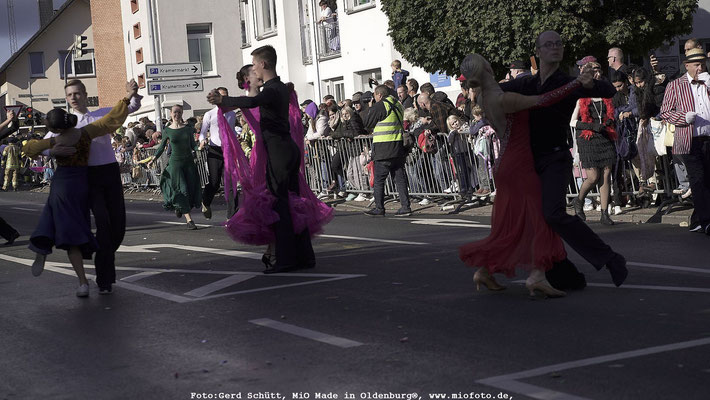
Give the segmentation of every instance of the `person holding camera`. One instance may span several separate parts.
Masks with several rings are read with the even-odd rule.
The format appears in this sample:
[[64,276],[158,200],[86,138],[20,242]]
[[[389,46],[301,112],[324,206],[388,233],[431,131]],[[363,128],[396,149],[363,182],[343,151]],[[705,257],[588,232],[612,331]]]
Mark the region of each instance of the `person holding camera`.
[[403,107],[390,93],[390,89],[384,85],[379,85],[375,89],[371,108],[364,122],[365,130],[373,132],[373,141],[372,158],[374,162],[374,187],[375,207],[364,214],[371,216],[385,216],[384,201],[384,187],[388,175],[392,177],[396,185],[401,204],[401,208],[396,212],[395,217],[410,216],[412,212],[409,199],[407,176],[405,170],[406,153],[403,143]]

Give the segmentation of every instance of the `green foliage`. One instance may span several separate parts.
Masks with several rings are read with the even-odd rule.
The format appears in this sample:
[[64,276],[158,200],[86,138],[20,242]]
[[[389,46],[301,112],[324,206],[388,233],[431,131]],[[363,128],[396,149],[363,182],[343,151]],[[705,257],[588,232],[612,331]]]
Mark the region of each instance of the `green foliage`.
[[410,62],[430,72],[441,70],[451,75],[458,75],[458,67],[464,56],[474,51],[484,55],[498,72],[504,71],[506,63],[518,59],[527,60],[534,52],[535,37],[542,31],[554,30],[561,34],[565,42],[565,62],[570,63],[587,55],[596,55],[603,63],[609,47],[620,47],[629,55],[644,55],[679,35],[686,35],[692,32],[693,13],[698,9],[698,0],[533,0],[521,1],[499,0],[380,0],[389,20],[389,31],[396,49]]

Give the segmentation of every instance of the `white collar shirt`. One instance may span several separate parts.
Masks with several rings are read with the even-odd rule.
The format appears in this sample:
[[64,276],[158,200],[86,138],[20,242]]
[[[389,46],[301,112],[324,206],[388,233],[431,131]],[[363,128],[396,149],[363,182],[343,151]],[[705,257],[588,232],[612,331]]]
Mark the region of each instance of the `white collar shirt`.
[[[216,107],[204,114],[200,134],[198,140],[201,142],[209,139],[208,145],[222,147],[217,115],[218,107]],[[236,135],[236,133],[234,129],[236,121],[236,113],[233,111],[229,111],[224,114],[232,133]]]
[[694,126],[693,137],[704,136],[710,136],[710,96],[708,93],[709,90],[707,85],[710,85],[710,74],[706,73],[702,73],[698,76],[698,80],[704,81],[704,84],[693,84],[690,74],[686,74],[693,96],[696,115]]

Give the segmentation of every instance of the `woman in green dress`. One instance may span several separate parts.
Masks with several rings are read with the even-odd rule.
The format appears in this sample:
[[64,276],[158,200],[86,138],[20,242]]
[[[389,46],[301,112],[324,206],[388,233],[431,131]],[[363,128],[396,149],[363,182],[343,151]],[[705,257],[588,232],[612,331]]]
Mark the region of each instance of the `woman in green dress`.
[[185,217],[188,229],[193,230],[197,229],[190,215],[191,209],[201,206],[201,185],[198,171],[193,159],[192,150],[199,150],[194,138],[194,127],[185,123],[182,119],[183,107],[179,105],[174,105],[171,110],[172,121],[164,130],[161,143],[151,163],[155,163],[164,151],[167,141],[171,144],[171,154],[167,165],[161,175],[160,185],[164,201],[163,207],[167,210],[174,210],[177,217]]

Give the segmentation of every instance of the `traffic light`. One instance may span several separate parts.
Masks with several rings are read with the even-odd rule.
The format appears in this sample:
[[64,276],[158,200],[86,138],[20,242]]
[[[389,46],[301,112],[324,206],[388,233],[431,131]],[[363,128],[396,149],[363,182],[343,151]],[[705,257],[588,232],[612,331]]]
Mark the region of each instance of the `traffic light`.
[[74,59],[78,59],[82,57],[83,55],[88,53],[88,51],[84,49],[88,46],[85,42],[88,39],[87,36],[78,35],[74,35]]
[[43,118],[41,114],[39,112],[35,112],[34,115],[34,123],[37,125],[43,125]]
[[33,112],[34,110],[30,107],[26,107],[24,112],[22,115],[25,119],[25,124],[28,125],[34,125]]

